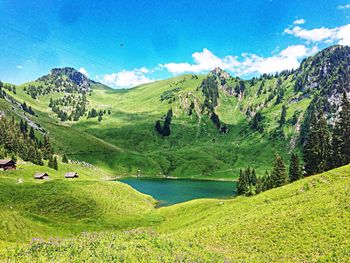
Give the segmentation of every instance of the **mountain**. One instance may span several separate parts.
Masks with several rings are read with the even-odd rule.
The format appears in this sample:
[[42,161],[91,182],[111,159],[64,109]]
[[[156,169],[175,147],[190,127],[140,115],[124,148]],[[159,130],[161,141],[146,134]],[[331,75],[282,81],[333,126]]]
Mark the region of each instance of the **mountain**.
[[[261,175],[270,167],[275,153],[279,153],[287,163],[292,152],[300,153],[302,148],[301,135],[308,120],[311,104],[322,110],[331,125],[337,117],[342,90],[349,92],[349,62],[350,47],[332,46],[303,61],[297,70],[285,71],[273,75],[267,74],[247,80],[232,76],[220,68],[214,69],[206,75],[184,75],[143,85],[126,90],[114,90],[91,80],[73,68],[53,69],[49,74],[34,81],[17,86],[15,90],[6,89],[6,94],[21,104],[24,100],[36,114],[26,117],[51,134],[55,148],[59,153],[64,153],[72,159],[83,160],[118,175],[140,173],[146,176],[164,175],[182,177],[213,178],[237,178],[240,168],[253,167]],[[12,106],[16,108],[17,115],[24,112],[11,102],[0,99],[0,109],[7,115],[13,114]],[[284,118],[280,117],[283,108],[286,114]]]

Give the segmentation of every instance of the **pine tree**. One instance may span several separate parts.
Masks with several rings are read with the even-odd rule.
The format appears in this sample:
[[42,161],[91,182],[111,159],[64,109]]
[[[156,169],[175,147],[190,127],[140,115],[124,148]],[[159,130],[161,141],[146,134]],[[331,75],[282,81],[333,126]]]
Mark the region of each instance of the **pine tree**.
[[279,125],[282,126],[286,123],[286,117],[287,109],[285,105],[283,105],[282,108],[281,116],[279,121]]
[[345,92],[343,94],[341,105],[341,110],[339,115],[339,119],[336,123],[332,138],[332,154],[330,160],[331,169],[337,167],[350,163],[350,103]]
[[54,168],[54,159],[52,154],[50,154],[48,162],[48,167],[53,168]]
[[291,156],[290,164],[289,169],[289,178],[290,182],[293,182],[302,178],[302,171],[300,167],[299,158],[297,154],[293,153]]
[[58,170],[58,161],[56,156],[54,156],[53,161],[53,169]]
[[34,141],[35,141],[35,137],[34,128],[32,127],[31,126],[29,134],[29,138]]
[[341,166],[345,164],[345,160],[343,152],[344,143],[343,138],[343,132],[339,124],[340,123],[336,123],[332,136],[331,145],[331,153],[329,163],[330,168],[336,168]]
[[271,174],[271,183],[273,188],[282,186],[288,183],[288,177],[286,172],[286,168],[283,159],[277,154],[276,154]]
[[64,154],[62,158],[62,163],[68,163],[68,159],[66,155]]
[[349,164],[350,162],[350,102],[347,97],[346,93],[344,91],[342,102],[342,109],[340,113],[340,119],[339,126],[341,127],[342,131],[343,142],[342,153],[344,157],[344,164]]
[[161,125],[160,120],[157,120],[155,126],[156,131],[160,134],[162,134],[162,129]]
[[306,140],[304,146],[304,150],[305,170],[307,175],[311,175],[323,172],[327,170],[329,166],[330,154],[331,147],[330,144],[330,133],[328,127],[327,122],[322,113],[319,114],[319,119],[318,121],[316,115],[313,111],[310,120],[309,129],[307,133]]
[[257,184],[257,180],[258,182],[256,175],[255,170],[248,167],[246,170],[240,170],[240,175],[238,180],[237,189],[237,194],[240,195],[251,196],[256,194],[257,192],[257,188],[256,190]]
[[240,175],[238,179],[237,186],[237,194],[239,195],[243,195],[246,191],[246,185],[247,185],[246,181],[245,174],[241,168],[240,171]]
[[317,173],[321,173],[328,170],[329,168],[329,164],[331,147],[330,143],[331,141],[331,137],[327,122],[322,113],[320,116],[318,123],[318,141],[319,147],[318,151],[319,155],[319,162],[318,169]]

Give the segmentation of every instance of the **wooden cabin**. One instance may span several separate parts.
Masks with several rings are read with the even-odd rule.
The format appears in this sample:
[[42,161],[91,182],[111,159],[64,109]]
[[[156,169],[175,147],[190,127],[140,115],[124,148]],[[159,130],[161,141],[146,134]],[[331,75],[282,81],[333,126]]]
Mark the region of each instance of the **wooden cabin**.
[[35,179],[41,180],[45,180],[49,179],[49,175],[48,174],[44,172],[39,172],[41,173],[36,173],[34,176]]
[[4,159],[0,160],[0,170],[15,170],[16,168],[16,162],[13,161],[9,159]]
[[68,172],[65,174],[65,178],[77,178],[78,176],[79,175],[75,172]]

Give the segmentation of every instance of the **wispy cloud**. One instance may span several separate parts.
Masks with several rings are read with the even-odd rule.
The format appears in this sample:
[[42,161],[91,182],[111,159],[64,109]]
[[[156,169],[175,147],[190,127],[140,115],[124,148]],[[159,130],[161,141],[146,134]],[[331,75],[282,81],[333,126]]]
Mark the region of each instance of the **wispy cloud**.
[[146,76],[146,74],[150,72],[150,70],[144,67],[141,68],[132,70],[128,71],[129,70],[125,70],[118,72],[109,74],[105,74],[101,80],[104,84],[114,86],[112,87],[127,88],[143,84],[148,83],[155,81],[155,79]]
[[350,4],[347,4],[343,5],[339,5],[338,8],[340,10],[350,9]]
[[21,69],[24,67],[21,65],[17,65],[16,68]]
[[277,54],[272,55],[268,57],[262,57],[254,54],[244,53],[239,57],[230,55],[220,58],[207,49],[205,49],[201,52],[196,52],[192,55],[194,62],[191,64],[186,62],[180,63],[168,63],[160,66],[165,68],[174,75],[186,73],[197,73],[206,72],[216,67],[219,67],[225,70],[227,70],[239,76],[258,73],[260,74],[267,73],[273,73],[288,69],[293,69],[298,67],[302,58],[317,52],[317,47],[308,48],[304,45],[292,45],[281,51]]
[[328,28],[324,27],[311,29],[305,29],[298,26],[293,27],[285,29],[284,32],[286,34],[292,35],[301,39],[307,40],[309,42],[320,42],[324,43],[331,44],[335,43],[343,45],[350,45],[350,24],[342,26],[333,28]]
[[294,21],[293,24],[298,25],[306,24],[304,23],[306,22],[305,19],[298,19]]

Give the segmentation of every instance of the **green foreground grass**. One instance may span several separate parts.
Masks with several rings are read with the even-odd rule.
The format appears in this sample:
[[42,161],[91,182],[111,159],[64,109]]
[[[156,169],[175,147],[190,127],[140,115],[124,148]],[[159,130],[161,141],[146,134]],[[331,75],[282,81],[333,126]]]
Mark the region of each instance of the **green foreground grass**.
[[[127,185],[117,182],[106,181],[112,177],[96,168],[88,168],[81,165],[60,163],[58,171],[46,167],[29,164],[19,164],[17,171],[0,171],[0,249],[9,246],[19,243],[26,243],[34,238],[42,238],[46,239],[55,236],[61,237],[74,236],[84,231],[98,231],[110,229],[124,229],[141,226],[152,225],[153,221],[157,221],[157,215],[154,211],[155,200],[136,191]],[[41,171],[49,174],[51,180],[34,180],[34,174]],[[78,172],[80,178],[72,179],[65,179],[64,174],[68,171]]]
[[[142,215],[146,211],[147,216],[142,219],[144,224],[138,228],[136,223],[133,228],[124,229],[85,233],[75,238],[64,238],[48,239],[36,241],[29,245],[5,251],[1,256],[5,262],[175,262],[350,262],[350,166],[345,166],[325,173],[307,178],[277,189],[270,190],[251,198],[241,197],[230,200],[203,199],[154,210],[150,200],[121,184],[114,185],[112,190],[110,183],[92,182],[88,181],[63,183],[57,180],[56,183],[70,189],[80,189],[73,194],[80,196],[81,206],[101,207],[103,212],[98,213],[93,209],[85,216],[90,218],[89,224],[103,221],[111,224],[120,216],[126,212],[130,215],[134,212]],[[23,213],[29,209],[26,203],[14,198],[9,193],[17,192],[14,186],[7,185],[1,190],[8,189],[8,195],[1,195],[1,207],[6,207],[10,200],[18,200],[13,210],[19,211],[14,213],[8,209],[3,216],[15,230],[21,224],[15,225],[17,215],[23,218]],[[33,201],[28,200],[31,213],[36,213],[49,207],[50,202],[39,203],[34,197]],[[45,187],[37,191],[31,189],[30,192],[42,196],[44,191],[51,191],[51,181],[40,184]],[[2,231],[2,240],[8,240],[8,232]],[[133,200],[123,201],[127,192]],[[32,221],[42,224],[48,225],[36,218]],[[62,224],[62,228],[69,228],[69,224]],[[24,227],[17,233],[22,235]],[[72,214],[65,211],[60,215]],[[118,211],[126,206],[128,210]],[[79,221],[84,217],[79,215]],[[1,180],[6,184],[8,180]],[[84,184],[84,188],[77,185]],[[116,191],[121,194],[112,194]],[[51,212],[45,216],[50,217]]]

